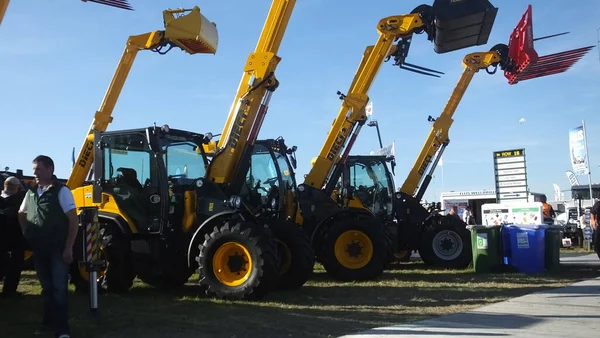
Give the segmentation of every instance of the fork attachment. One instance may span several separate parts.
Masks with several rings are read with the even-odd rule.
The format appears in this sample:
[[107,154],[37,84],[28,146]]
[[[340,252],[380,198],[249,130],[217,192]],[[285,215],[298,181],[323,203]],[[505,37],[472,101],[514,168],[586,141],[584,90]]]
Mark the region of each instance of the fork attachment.
[[589,46],[557,53],[546,55],[540,57],[534,49],[534,41],[562,35],[567,33],[562,33],[535,39],[533,35],[532,14],[532,6],[528,4],[528,8],[511,34],[508,46],[508,56],[511,65],[504,70],[504,75],[508,79],[508,83],[512,85],[522,81],[545,76],[564,72],[570,68],[595,46]]

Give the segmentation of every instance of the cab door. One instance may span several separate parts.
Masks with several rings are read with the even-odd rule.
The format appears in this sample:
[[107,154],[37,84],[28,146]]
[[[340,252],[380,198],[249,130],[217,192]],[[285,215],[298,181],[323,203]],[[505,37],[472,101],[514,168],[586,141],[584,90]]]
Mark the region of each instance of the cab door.
[[[146,133],[142,131],[131,131],[127,132],[102,133],[97,144],[96,152],[101,158],[95,157],[95,172],[102,172],[101,188],[103,193],[110,194],[114,199],[120,213],[130,219],[139,233],[158,233],[162,232],[164,203],[161,192],[161,175],[159,159],[149,147]],[[105,208],[107,212],[111,208]]]

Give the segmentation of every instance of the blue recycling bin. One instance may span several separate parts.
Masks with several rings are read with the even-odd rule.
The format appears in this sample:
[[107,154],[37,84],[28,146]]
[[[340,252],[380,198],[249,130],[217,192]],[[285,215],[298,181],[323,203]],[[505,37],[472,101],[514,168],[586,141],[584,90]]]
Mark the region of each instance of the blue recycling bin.
[[520,272],[530,274],[543,273],[545,270],[545,225],[509,225],[506,234],[501,237],[504,239],[508,237],[507,248],[503,243],[503,250],[509,250],[504,252],[507,264],[515,267]]
[[503,264],[508,266],[512,265],[511,249],[510,242],[510,229],[511,225],[504,224],[501,230],[502,255],[502,260]]

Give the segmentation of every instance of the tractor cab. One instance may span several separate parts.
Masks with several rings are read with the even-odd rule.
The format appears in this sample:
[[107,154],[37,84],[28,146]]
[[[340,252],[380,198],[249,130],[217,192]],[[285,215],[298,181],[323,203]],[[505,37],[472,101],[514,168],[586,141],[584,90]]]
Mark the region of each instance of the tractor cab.
[[240,196],[247,206],[259,214],[274,218],[280,218],[294,217],[297,209],[296,183],[294,174],[295,162],[294,153],[297,147],[287,148],[283,138],[275,139],[259,140],[254,144],[251,156],[251,162],[247,172],[245,181],[240,192]]
[[376,155],[372,156],[357,156],[348,156],[345,166],[339,166],[343,168],[336,185],[330,194],[333,198],[343,202],[349,207],[364,208],[369,209],[378,219],[388,219],[392,218],[394,213],[393,200],[394,184],[392,175],[387,166],[387,162],[393,161],[393,157],[380,156]]
[[94,168],[96,175],[96,181],[106,200],[113,202],[124,217],[129,218],[127,223],[135,226],[134,232],[143,233],[162,233],[167,225],[186,231],[190,229],[196,221],[195,199],[200,180],[204,178],[208,162],[202,146],[206,139],[203,135],[185,131],[171,129],[166,126],[98,133],[95,137]]

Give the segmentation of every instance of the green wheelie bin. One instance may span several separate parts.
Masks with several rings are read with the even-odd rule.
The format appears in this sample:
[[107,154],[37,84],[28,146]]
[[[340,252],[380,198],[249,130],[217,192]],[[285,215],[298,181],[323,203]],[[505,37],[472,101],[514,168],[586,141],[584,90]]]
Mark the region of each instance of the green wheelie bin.
[[562,234],[560,226],[556,225],[548,225],[545,229],[545,267],[547,271],[558,271],[560,268],[560,250],[562,242]]
[[501,225],[472,225],[468,227],[471,232],[471,239],[473,259],[473,264],[474,272],[479,273],[484,273],[493,271],[496,268],[501,265]]

